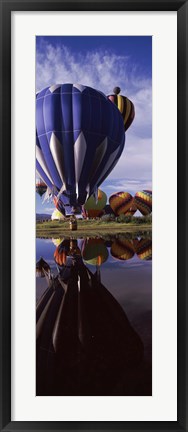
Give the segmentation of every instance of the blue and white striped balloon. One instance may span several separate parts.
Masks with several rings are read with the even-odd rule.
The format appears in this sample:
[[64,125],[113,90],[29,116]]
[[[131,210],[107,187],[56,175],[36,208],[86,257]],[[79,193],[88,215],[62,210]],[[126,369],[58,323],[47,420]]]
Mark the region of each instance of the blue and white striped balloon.
[[54,85],[39,92],[36,97],[36,127],[37,131],[36,142],[36,168],[39,175],[50,189],[52,194],[58,197],[62,202],[64,206],[79,206],[83,205],[88,197],[92,195],[113,169],[117,162],[123,150],[125,141],[125,135],[123,119],[119,110],[103,93],[92,88],[84,86],[80,84],[62,84],[60,85]]

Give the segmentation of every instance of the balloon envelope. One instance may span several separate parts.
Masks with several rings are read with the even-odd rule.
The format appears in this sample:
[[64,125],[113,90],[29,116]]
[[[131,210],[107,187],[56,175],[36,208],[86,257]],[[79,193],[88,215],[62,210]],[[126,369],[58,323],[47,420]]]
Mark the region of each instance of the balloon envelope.
[[48,263],[41,257],[37,262],[36,265],[36,277],[45,277],[45,271],[49,276],[50,274],[50,267]]
[[134,198],[137,208],[141,213],[144,217],[145,216],[149,215],[152,211],[152,191],[146,190],[142,190],[144,191],[138,192],[136,193]]
[[111,247],[111,255],[115,258],[119,260],[126,260],[131,259],[134,255],[135,251],[134,250],[134,245],[132,240],[124,239],[118,239],[114,241]]
[[125,137],[124,125],[122,117],[118,109],[103,93],[92,88],[84,86],[80,84],[63,84],[61,85],[54,85],[39,92],[36,97],[36,127],[37,131],[36,140],[36,165],[37,171],[48,187],[51,189],[52,195],[57,196],[64,206],[79,206],[83,205],[88,197],[92,195],[112,170],[118,161],[124,147]]
[[131,207],[133,203],[133,198],[131,194],[127,192],[117,192],[113,194],[112,194],[109,199],[109,202],[112,209],[116,215],[125,214]]
[[103,239],[97,238],[90,238],[84,242],[82,250],[82,256],[84,260],[87,264],[94,265],[99,265],[99,266],[103,263],[108,259],[108,251]]
[[65,219],[61,212],[57,209],[55,209],[52,214],[51,219],[52,220],[63,220]]
[[101,216],[104,213],[103,210],[105,206],[107,201],[107,197],[105,193],[102,190],[98,189],[98,192],[97,201],[94,196],[91,196],[86,202],[84,206],[84,210],[86,211],[86,215],[89,217],[93,218]]
[[54,259],[57,265],[60,266],[65,265],[66,263],[67,257],[69,253],[70,247],[70,240],[66,239],[62,241],[59,246],[58,245],[54,253]]
[[46,192],[47,188],[46,184],[41,180],[40,180],[36,182],[36,191],[40,196],[41,198],[42,196],[45,192]]
[[152,243],[151,239],[140,239],[136,247],[136,252],[138,257],[142,260],[151,260],[152,258]]
[[123,117],[125,131],[129,128],[133,121],[135,116],[135,109],[133,104],[131,100],[130,101],[127,97],[117,94],[113,94],[115,95],[110,95],[108,96],[109,100],[115,104],[118,108],[122,115],[122,119]]
[[136,213],[137,209],[136,204],[134,198],[133,201],[131,205],[131,206],[127,212],[125,212],[125,215],[128,216],[132,216]]

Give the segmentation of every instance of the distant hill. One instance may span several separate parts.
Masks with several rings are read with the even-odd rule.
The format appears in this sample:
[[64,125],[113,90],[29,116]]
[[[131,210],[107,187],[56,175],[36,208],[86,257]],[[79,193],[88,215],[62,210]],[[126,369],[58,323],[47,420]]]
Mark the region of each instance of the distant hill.
[[38,214],[37,212],[36,216],[36,220],[51,220],[51,215],[49,214]]

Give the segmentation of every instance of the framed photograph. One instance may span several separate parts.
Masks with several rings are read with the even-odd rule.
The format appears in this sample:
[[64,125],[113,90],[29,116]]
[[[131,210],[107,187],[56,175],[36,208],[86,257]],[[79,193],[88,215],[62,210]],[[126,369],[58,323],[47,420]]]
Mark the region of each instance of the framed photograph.
[[187,152],[187,32],[188,8],[187,1],[149,2],[92,2],[34,1],[1,1],[1,132],[1,275],[1,430],[114,430],[187,431],[186,333],[186,243],[187,192],[186,187]]

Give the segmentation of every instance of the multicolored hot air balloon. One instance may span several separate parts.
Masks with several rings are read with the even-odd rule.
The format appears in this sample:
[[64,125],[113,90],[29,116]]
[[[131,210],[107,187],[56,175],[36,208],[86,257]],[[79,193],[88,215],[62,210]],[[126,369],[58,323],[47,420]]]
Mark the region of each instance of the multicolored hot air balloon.
[[59,268],[63,267],[67,262],[67,257],[70,256],[75,257],[79,257],[81,256],[81,252],[78,246],[77,241],[76,239],[64,239],[61,243],[56,249],[54,253],[54,259]]
[[135,116],[135,109],[133,103],[126,97],[119,94],[121,90],[119,87],[115,87],[113,90],[114,94],[108,96],[108,99],[116,105],[121,113],[123,118],[125,131],[129,128],[133,121]]
[[131,205],[130,209],[126,212],[125,211],[125,216],[132,216],[136,213],[137,209],[134,199],[133,202]]
[[88,197],[92,195],[109,174],[117,163],[123,150],[125,141],[125,131],[123,118],[116,106],[103,93],[92,88],[79,84],[58,84],[46,88],[38,93],[36,97],[36,169],[40,176],[51,191],[52,196],[57,196],[58,208],[61,212],[60,205],[60,201],[63,207],[69,206],[73,207],[73,212],[78,207],[81,211],[81,206],[84,205]]
[[56,247],[60,245],[63,240],[63,238],[52,238],[52,243],[55,245],[53,246],[57,246]]
[[135,251],[134,248],[134,244],[132,240],[124,239],[117,239],[112,243],[111,250],[111,255],[115,258],[119,260],[127,260],[131,259],[134,255]]
[[152,211],[152,191],[148,190],[144,190],[140,192],[138,192],[136,193],[134,198],[137,208],[141,213],[144,217],[145,216],[149,215]]
[[46,192],[47,188],[46,184],[40,179],[36,181],[36,191],[40,196],[41,198],[42,196],[45,192]]
[[63,204],[62,201],[55,196],[54,195],[53,202],[57,210],[63,215],[65,215],[65,209]]
[[133,204],[134,199],[130,193],[126,192],[117,192],[113,194],[112,194],[109,199],[109,203],[112,209],[116,215],[125,214],[129,211]]
[[84,206],[84,209],[87,217],[92,218],[98,217],[102,215],[104,212],[103,210],[105,206],[107,201],[107,197],[105,193],[102,190],[98,189],[98,192],[97,201],[94,196],[91,196],[86,202]]
[[152,243],[151,239],[140,239],[136,246],[136,252],[138,257],[142,260],[151,260],[152,258]]
[[83,244],[82,251],[82,256],[84,261],[88,264],[96,266],[99,266],[105,262],[108,258],[108,251],[103,239],[99,238],[90,238],[86,240],[85,240]]
[[66,264],[67,257],[69,253],[70,249],[70,240],[66,239],[64,239],[56,249],[54,253],[54,259],[57,265],[61,267],[61,266]]

